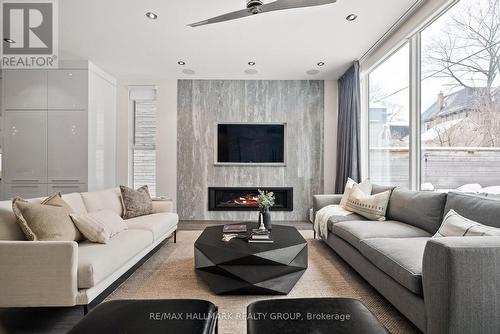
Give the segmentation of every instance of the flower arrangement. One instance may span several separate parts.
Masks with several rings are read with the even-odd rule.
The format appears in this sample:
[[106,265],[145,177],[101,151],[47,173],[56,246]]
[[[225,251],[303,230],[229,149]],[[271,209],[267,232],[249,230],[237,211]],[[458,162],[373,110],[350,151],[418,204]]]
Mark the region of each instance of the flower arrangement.
[[258,199],[258,205],[260,210],[262,211],[266,211],[275,204],[275,197],[273,192],[266,192],[259,189],[258,192],[259,192]]

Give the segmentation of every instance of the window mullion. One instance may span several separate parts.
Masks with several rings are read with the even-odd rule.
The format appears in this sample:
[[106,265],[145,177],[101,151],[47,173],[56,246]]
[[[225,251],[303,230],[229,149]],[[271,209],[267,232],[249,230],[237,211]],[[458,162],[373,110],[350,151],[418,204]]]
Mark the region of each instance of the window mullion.
[[412,190],[420,190],[421,184],[421,158],[420,145],[421,123],[420,121],[421,109],[421,51],[420,32],[410,38],[410,175],[410,185]]

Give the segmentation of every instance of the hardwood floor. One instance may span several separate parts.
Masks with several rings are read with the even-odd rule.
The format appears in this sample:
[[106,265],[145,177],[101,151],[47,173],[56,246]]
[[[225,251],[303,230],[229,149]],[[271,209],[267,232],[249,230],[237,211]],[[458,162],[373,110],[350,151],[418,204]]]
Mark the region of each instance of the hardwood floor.
[[[20,308],[0,309],[0,334],[6,333],[13,334],[35,333],[39,334],[58,334],[66,333],[84,316],[83,311],[83,306],[75,306],[77,307],[49,308]],[[136,270],[160,248],[167,242],[173,242],[173,238],[169,238],[158,246],[147,255],[137,264],[122,276],[89,305],[89,311],[103,300],[132,274]],[[208,226],[218,225],[222,222],[200,221],[179,221],[179,230],[202,230]],[[290,225],[295,227],[300,230],[312,230],[312,223],[305,221],[303,222],[274,222],[274,224]]]

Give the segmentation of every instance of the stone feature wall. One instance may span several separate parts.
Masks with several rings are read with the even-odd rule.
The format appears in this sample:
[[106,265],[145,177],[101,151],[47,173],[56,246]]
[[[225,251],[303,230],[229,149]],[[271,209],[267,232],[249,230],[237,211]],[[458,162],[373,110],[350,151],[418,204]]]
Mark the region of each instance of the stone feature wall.
[[[208,187],[294,187],[294,212],[272,212],[272,218],[276,221],[308,221],[309,209],[312,205],[312,195],[323,193],[323,134],[324,112],[324,81],[245,81],[207,80],[179,80],[178,85],[178,151],[177,162],[178,194],[178,213],[181,220],[204,220],[219,221],[257,220],[257,212],[208,211]],[[287,160],[286,166],[271,167],[265,166],[215,166],[216,124],[225,122],[274,122],[287,124],[286,154]]]

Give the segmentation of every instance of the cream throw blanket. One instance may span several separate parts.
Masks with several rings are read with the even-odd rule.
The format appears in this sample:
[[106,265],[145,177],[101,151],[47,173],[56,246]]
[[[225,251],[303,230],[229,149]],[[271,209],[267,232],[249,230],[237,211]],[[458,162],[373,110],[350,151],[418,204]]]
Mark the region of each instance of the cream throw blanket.
[[316,238],[322,238],[326,239],[328,236],[328,220],[333,216],[347,216],[353,213],[345,209],[339,205],[328,205],[318,211],[316,214],[314,222],[314,230],[316,234]]

